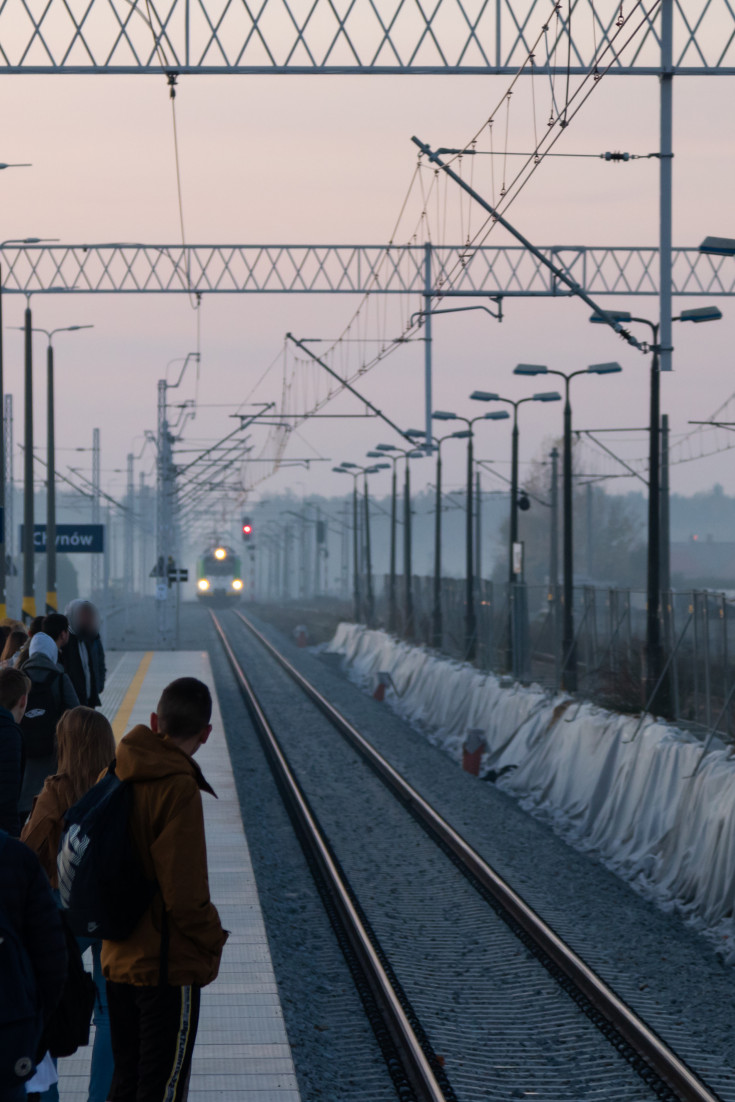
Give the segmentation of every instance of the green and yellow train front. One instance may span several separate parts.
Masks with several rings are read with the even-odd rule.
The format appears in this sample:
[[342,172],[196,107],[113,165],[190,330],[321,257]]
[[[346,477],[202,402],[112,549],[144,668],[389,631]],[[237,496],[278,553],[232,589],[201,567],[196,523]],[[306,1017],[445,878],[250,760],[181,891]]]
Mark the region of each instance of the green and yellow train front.
[[197,562],[197,595],[200,600],[214,602],[218,600],[235,601],[239,599],[244,587],[241,560],[232,549],[221,543],[204,554]]

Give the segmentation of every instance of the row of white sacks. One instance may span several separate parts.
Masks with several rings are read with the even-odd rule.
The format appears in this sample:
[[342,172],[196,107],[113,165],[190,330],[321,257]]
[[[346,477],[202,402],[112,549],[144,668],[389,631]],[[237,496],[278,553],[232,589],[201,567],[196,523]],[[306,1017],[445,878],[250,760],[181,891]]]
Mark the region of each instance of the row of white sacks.
[[342,623],[326,649],[343,655],[352,677],[368,689],[376,687],[378,672],[389,672],[394,688],[387,689],[385,702],[455,760],[460,761],[469,728],[482,729],[485,743],[480,775],[498,774],[497,783],[535,814],[547,820],[577,847],[593,851],[611,868],[665,908],[675,908],[712,937],[725,956],[735,958],[733,904],[735,897],[735,762],[722,747],[709,752],[699,766],[703,745],[685,732],[649,717],[625,716],[549,694],[536,687],[503,687],[496,677],[360,625]]

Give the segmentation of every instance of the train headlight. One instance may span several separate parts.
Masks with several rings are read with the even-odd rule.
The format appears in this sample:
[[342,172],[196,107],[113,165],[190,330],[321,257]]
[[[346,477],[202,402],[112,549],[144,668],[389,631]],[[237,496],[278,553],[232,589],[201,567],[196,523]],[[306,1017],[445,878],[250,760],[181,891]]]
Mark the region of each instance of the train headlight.
[[214,556],[216,560],[221,561],[225,560],[227,556],[226,549],[222,547],[217,547],[214,552]]
[[237,578],[232,581],[232,589],[238,592],[242,590],[243,586],[243,581]]
[[197,585],[200,592],[206,592],[210,587],[209,581],[205,578],[200,578]]

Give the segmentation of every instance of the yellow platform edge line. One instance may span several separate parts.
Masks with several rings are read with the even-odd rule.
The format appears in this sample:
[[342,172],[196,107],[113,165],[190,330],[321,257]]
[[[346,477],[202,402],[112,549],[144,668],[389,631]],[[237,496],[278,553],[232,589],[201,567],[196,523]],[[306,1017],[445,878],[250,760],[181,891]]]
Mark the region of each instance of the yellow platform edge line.
[[154,651],[148,651],[143,656],[112,722],[112,729],[116,744],[121,740],[125,733],[153,657]]

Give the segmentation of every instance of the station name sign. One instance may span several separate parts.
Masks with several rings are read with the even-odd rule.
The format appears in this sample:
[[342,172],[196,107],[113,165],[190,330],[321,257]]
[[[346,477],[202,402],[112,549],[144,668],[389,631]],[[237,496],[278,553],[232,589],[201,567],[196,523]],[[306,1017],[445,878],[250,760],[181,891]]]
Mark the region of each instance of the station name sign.
[[[104,553],[104,524],[57,524],[55,545],[57,552],[74,553]],[[34,525],[34,550],[40,553],[45,553],[47,544],[47,525]],[[24,533],[24,525],[20,525],[20,546],[23,547]]]

